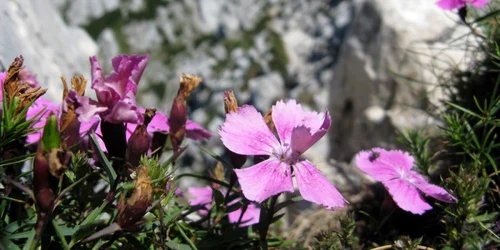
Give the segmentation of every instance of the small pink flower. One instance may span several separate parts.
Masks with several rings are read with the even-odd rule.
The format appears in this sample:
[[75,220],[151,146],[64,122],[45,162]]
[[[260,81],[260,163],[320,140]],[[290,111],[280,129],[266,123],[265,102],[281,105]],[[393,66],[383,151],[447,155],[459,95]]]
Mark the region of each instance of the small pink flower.
[[[205,187],[192,187],[188,188],[188,192],[191,197],[189,199],[189,204],[192,206],[204,206],[205,210],[199,210],[198,213],[203,216],[206,216],[211,207],[212,200],[213,190],[209,185]],[[260,210],[261,209],[253,204],[249,204],[242,217],[240,226],[242,227],[251,225],[255,224],[259,222]],[[229,221],[232,223],[236,223],[238,222],[243,211],[243,207],[228,214]],[[237,198],[228,204],[230,206],[242,200],[241,198]],[[225,188],[221,188],[221,191],[226,192]]]
[[238,112],[227,113],[226,119],[219,132],[223,143],[227,148],[235,153],[243,155],[269,155],[268,159],[248,168],[242,169],[235,169],[242,190],[245,197],[252,201],[261,202],[272,196],[286,191],[290,192],[294,191],[291,174],[295,174],[299,190],[304,199],[324,206],[329,209],[345,206],[346,201],[338,191],[315,167],[310,161],[300,158],[304,152],[325,135],[330,126],[331,122],[329,113],[320,113],[303,111],[301,106],[294,99],[287,102],[279,101],[272,108],[272,118],[278,134],[279,141],[267,126],[262,115],[252,106],[247,105],[238,108]]
[[362,151],[356,155],[355,160],[356,164],[359,169],[372,177],[376,180],[382,182],[396,203],[401,209],[416,214],[422,214],[427,210],[433,209],[424,199],[419,191],[441,201],[451,203],[456,201],[456,198],[451,195],[444,189],[438,186],[429,183],[423,176],[412,170],[414,158],[406,152],[395,150],[388,151],[380,148],[375,148],[370,151]]
[[437,2],[437,5],[441,8],[445,10],[450,10],[465,7],[467,2],[471,4],[472,6],[477,7],[483,7],[487,5],[489,1],[490,0],[441,0]]
[[112,63],[114,71],[105,77],[103,77],[102,69],[95,56],[90,57],[92,76],[92,83],[91,87],[95,90],[99,103],[108,108],[106,112],[100,114],[102,118],[111,123],[118,123],[125,122],[143,124],[143,117],[136,104],[136,97],[138,84],[147,64],[148,59],[148,55],[139,56],[133,55],[122,55],[112,59]]

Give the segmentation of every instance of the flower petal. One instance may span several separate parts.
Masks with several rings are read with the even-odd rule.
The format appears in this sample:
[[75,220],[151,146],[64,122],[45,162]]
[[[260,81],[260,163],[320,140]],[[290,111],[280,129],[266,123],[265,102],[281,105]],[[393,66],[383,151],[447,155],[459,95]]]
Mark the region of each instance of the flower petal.
[[299,126],[303,126],[311,129],[311,133],[316,133],[322,126],[325,119],[322,113],[304,111],[301,105],[296,102],[295,100],[291,99],[286,102],[278,101],[272,108],[272,118],[281,142],[284,145],[290,144],[293,129]]
[[79,96],[76,91],[70,90],[65,98],[65,102],[70,103],[74,103],[76,107],[77,107],[75,111],[78,115],[78,119],[81,123],[89,120],[94,117],[98,114],[103,112],[107,110],[108,108],[101,105],[97,102],[93,100],[88,97],[83,96]]
[[139,111],[136,105],[135,100],[135,96],[132,96],[132,93],[128,93],[125,98],[116,102],[111,111],[105,118],[107,122],[114,123],[122,123],[122,122],[142,124],[144,120],[143,115]]
[[449,203],[453,203],[453,202],[457,201],[457,199],[446,191],[445,189],[436,185],[431,184],[420,175],[416,173],[412,172],[410,177],[413,181],[413,185],[421,191],[426,194],[438,200]]
[[331,120],[330,115],[326,111],[325,116],[323,123],[317,131],[311,134],[311,129],[304,126],[297,127],[292,130],[291,143],[291,147],[294,153],[298,156],[302,154],[324,136],[327,132],[331,124]]
[[122,97],[126,95],[126,93],[131,92],[135,95],[137,92],[137,86],[147,64],[149,56],[147,55],[138,56],[134,55],[121,55],[112,59],[112,63],[114,70],[110,75],[106,76],[104,80],[108,86],[112,88]]
[[191,206],[196,206],[203,205],[207,211],[203,210],[198,210],[198,213],[203,216],[207,215],[211,204],[213,192],[212,188],[209,186],[205,186],[207,187],[192,187],[188,188],[187,192],[192,196],[188,199]]
[[272,196],[286,191],[291,192],[294,190],[291,174],[291,169],[287,164],[274,159],[268,159],[248,168],[240,169],[234,169],[238,178],[243,193],[247,199],[258,202],[261,202]]
[[432,208],[423,198],[415,186],[414,186],[409,182],[405,180],[401,179],[396,179],[383,182],[383,183],[394,200],[399,207],[404,210],[410,212],[414,214],[422,214],[426,211],[432,209]]
[[271,155],[276,147],[277,149],[280,145],[277,139],[268,128],[261,114],[252,106],[246,105],[240,107],[238,112],[232,112],[226,115],[226,119],[219,131],[220,136],[223,143],[227,148],[233,152],[244,155]]
[[111,94],[107,87],[105,86],[104,81],[102,70],[102,68],[96,57],[97,56],[93,56],[89,58],[91,66],[91,77],[92,81],[91,86],[96,92],[96,94],[98,101],[102,104],[107,105],[111,100]]
[[440,1],[436,3],[440,8],[446,10],[450,10],[463,7],[464,5],[465,7],[465,1],[461,0],[440,0]]
[[212,133],[211,133],[205,129],[200,125],[190,120],[187,120],[186,125],[186,136],[191,139],[198,140],[205,140],[209,139],[212,135]]
[[477,7],[483,7],[487,5],[489,1],[490,0],[469,0],[469,2],[470,2],[472,6]]
[[318,204],[322,205],[328,209],[333,209],[339,207],[344,207],[347,202],[339,192],[328,179],[325,178],[315,167],[312,163],[307,160],[303,160],[296,163],[294,167],[294,171],[299,191],[304,199]]
[[381,148],[374,148],[369,151],[362,151],[357,154],[355,158],[356,165],[359,169],[378,181],[384,181],[396,178],[399,178],[406,173],[410,172],[413,165],[413,157],[406,152],[395,150],[388,151]]
[[[242,217],[240,227],[243,227],[259,223],[260,213],[260,208],[259,208],[253,204],[249,204]],[[229,220],[232,223],[236,223],[239,221],[241,214],[243,210],[242,208],[239,209],[234,211],[228,214]]]

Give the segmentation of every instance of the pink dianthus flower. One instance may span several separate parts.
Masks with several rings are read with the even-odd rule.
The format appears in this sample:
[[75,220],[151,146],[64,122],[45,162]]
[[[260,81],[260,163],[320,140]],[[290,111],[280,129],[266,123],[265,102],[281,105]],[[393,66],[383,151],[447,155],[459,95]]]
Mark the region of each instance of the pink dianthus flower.
[[138,56],[134,55],[121,55],[112,59],[112,65],[114,69],[110,74],[104,77],[101,67],[95,56],[90,58],[92,77],[92,83],[91,87],[96,91],[96,95],[99,103],[107,108],[106,112],[101,113],[101,117],[105,120],[111,123],[122,123],[122,122],[142,124],[144,119],[136,104],[136,97],[139,81],[146,67],[149,56],[147,55]]
[[412,170],[414,159],[409,153],[396,150],[389,151],[379,148],[375,148],[370,151],[362,151],[357,154],[355,158],[356,165],[359,169],[384,185],[395,202],[401,209],[408,211],[414,214],[422,214],[426,211],[433,208],[425,201],[420,192],[430,196],[441,201],[451,203],[457,200],[444,189],[438,186],[431,184],[420,174]]
[[223,143],[232,152],[243,155],[266,155],[270,158],[245,169],[235,169],[243,193],[247,199],[257,202],[261,202],[272,196],[286,191],[290,192],[294,191],[292,179],[292,174],[295,175],[299,191],[304,199],[324,206],[329,209],[345,206],[346,201],[334,186],[315,167],[311,162],[300,157],[303,153],[326,134],[331,124],[331,119],[329,113],[306,112],[294,99],[287,102],[279,101],[272,108],[272,117],[279,139],[271,131],[266,124],[262,115],[252,106],[246,105],[238,108],[238,112],[227,113],[226,119],[219,132]]

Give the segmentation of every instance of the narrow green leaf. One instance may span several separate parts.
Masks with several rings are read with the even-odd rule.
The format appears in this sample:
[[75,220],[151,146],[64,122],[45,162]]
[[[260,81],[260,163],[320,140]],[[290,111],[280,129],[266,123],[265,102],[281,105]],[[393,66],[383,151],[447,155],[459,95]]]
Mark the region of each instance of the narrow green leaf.
[[110,185],[113,185],[117,179],[117,175],[114,169],[102,150],[101,149],[97,140],[94,132],[93,131],[90,135],[91,140],[90,141],[97,154],[98,160],[99,158],[100,163],[102,163],[103,167],[106,172],[108,176]]
[[61,242],[61,247],[66,250],[69,250],[69,247],[67,241],[66,242],[65,236],[61,229],[55,220],[52,220],[52,224],[55,231],[57,235]]
[[18,250],[22,249],[18,247],[18,246],[8,239],[4,237],[0,238],[0,249]]

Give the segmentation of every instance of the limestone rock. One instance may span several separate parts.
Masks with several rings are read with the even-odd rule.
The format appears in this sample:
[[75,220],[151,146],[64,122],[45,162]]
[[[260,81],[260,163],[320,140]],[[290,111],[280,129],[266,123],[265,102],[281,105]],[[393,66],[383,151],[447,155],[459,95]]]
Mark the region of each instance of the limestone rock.
[[[348,34],[343,43],[335,70],[334,78],[330,86],[330,110],[332,114],[333,122],[330,136],[331,154],[337,160],[349,161],[354,154],[360,150],[378,146],[395,147],[395,134],[397,130],[403,131],[409,127],[420,129],[436,124],[434,120],[421,117],[426,116],[424,112],[418,112],[420,118],[403,121],[413,115],[406,115],[407,112],[423,109],[429,104],[438,106],[440,99],[445,98],[436,86],[431,84],[438,82],[435,76],[442,73],[443,66],[456,65],[467,62],[464,58],[465,52],[451,52],[439,49],[447,46],[455,39],[469,31],[463,26],[458,25],[458,18],[438,8],[433,0],[354,0],[355,14]],[[381,107],[390,115],[374,121],[362,114],[374,105]],[[402,77],[395,76],[391,71],[414,80],[408,82]],[[412,107],[405,111],[405,107]]]
[[44,88],[49,88],[44,97],[59,101],[62,95],[62,85],[59,77],[63,75],[69,78],[76,74],[81,74],[90,80],[90,71],[89,56],[97,54],[97,47],[95,43],[82,28],[66,26],[55,6],[50,0],[7,0],[0,5],[0,29],[3,33],[0,37],[0,65],[6,69],[16,56],[22,55],[25,60],[25,66],[31,70],[36,75],[39,82]]

